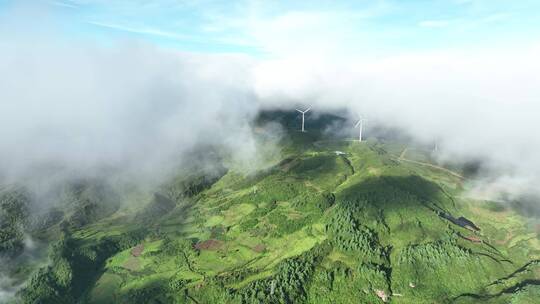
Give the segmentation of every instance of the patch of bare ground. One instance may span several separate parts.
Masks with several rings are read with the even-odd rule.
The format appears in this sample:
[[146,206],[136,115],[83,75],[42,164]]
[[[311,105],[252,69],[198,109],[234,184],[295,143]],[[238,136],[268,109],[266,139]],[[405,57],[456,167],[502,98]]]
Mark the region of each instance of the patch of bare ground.
[[134,247],[131,251],[131,255],[134,257],[138,257],[143,253],[144,249],[144,244],[141,243]]
[[198,250],[218,250],[222,248],[223,246],[223,242],[218,240],[212,239],[207,240],[202,242],[200,242],[194,245],[194,248]]
[[252,249],[254,252],[261,253],[265,251],[266,250],[266,246],[263,244],[259,244],[255,246]]

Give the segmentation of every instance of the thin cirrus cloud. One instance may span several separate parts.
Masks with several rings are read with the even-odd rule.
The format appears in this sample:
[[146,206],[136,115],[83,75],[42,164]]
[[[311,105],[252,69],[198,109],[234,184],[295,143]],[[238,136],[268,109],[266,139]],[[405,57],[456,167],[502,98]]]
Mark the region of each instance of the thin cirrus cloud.
[[165,31],[158,28],[151,28],[132,26],[128,26],[119,24],[95,21],[86,21],[87,24],[105,29],[145,36],[161,38],[182,42],[187,42],[202,45],[207,45],[218,46],[221,48],[225,46],[236,46],[242,48],[248,47],[249,48],[255,48],[254,44],[247,40],[242,40],[235,37],[202,37],[192,34],[183,34],[173,31]]
[[96,21],[87,21],[86,23],[100,27],[137,34],[164,37],[173,39],[184,40],[200,40],[195,37],[187,35],[183,35],[175,32],[169,31],[164,31],[159,29],[153,28],[143,28],[127,26],[113,23],[102,22]]
[[[462,46],[481,40],[495,41],[501,39],[525,40],[536,32],[533,25],[540,25],[534,14],[540,7],[540,3],[533,1],[465,1],[410,2],[390,1],[360,2],[349,1],[337,2],[298,1],[282,3],[248,0],[231,3],[227,1],[140,1],[55,0],[77,9],[68,9],[66,14],[72,15],[72,21],[84,24],[90,23],[95,27],[87,29],[90,36],[94,30],[100,35],[110,33],[116,37],[119,31],[139,35],[150,42],[171,47],[189,49],[190,43],[202,44],[195,51],[217,52],[222,51],[248,53],[252,55],[264,55],[274,51],[268,49],[281,47],[264,45],[259,37],[263,35],[277,35],[286,36],[292,34],[308,22],[319,24],[319,28],[307,35],[330,32],[339,39],[347,40],[351,46],[358,45],[363,53],[392,50],[396,52],[421,49],[438,48],[442,45]],[[446,29],[451,39],[444,38],[436,31],[418,31],[419,28]],[[491,29],[494,23],[501,24],[496,33]],[[309,41],[304,37],[297,37],[296,42]],[[311,51],[320,50],[320,46],[309,46]],[[297,24],[297,27],[283,27],[286,23]],[[331,47],[335,41],[330,41],[325,47]]]

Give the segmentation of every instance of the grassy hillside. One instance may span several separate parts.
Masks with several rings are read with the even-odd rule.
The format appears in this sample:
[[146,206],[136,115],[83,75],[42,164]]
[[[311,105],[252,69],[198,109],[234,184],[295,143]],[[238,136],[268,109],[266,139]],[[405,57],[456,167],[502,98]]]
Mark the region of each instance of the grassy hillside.
[[[194,169],[175,178],[157,189],[146,205],[121,209],[113,203],[102,205],[93,201],[115,200],[115,194],[105,187],[77,187],[75,202],[83,201],[82,207],[74,208],[62,222],[46,229],[56,229],[59,239],[50,250],[49,265],[40,269],[20,293],[24,303],[215,303],[471,303],[481,301],[491,303],[534,303],[540,294],[540,244],[538,234],[530,228],[528,220],[512,209],[510,205],[470,199],[466,195],[467,181],[460,174],[430,164],[429,153],[403,154],[404,144],[372,139],[362,143],[326,138],[317,132],[301,133],[290,130],[282,141],[282,157],[269,166],[248,174],[216,164],[211,172]],[[17,250],[18,242],[7,244]]]

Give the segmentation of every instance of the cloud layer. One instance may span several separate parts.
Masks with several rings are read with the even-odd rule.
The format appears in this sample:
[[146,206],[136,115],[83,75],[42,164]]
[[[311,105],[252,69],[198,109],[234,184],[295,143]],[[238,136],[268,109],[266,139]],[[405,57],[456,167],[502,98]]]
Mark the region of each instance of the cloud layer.
[[99,170],[136,171],[138,176],[159,172],[178,164],[183,154],[202,144],[216,144],[241,154],[253,154],[254,142],[248,126],[257,109],[253,100],[249,77],[250,60],[240,56],[187,54],[161,50],[148,45],[129,44],[108,48],[82,44],[73,45],[58,43],[53,40],[47,45],[33,45],[30,36],[13,44],[6,42],[0,44],[0,83],[0,114],[0,171],[5,179],[15,180],[37,175],[37,168],[46,172],[63,171],[92,173]]
[[[278,100],[308,100],[320,108],[346,107],[360,115],[367,116],[381,124],[398,128],[410,134],[421,142],[438,142],[442,152],[442,159],[483,160],[492,174],[514,176],[521,181],[522,186],[509,188],[532,191],[540,181],[540,138],[535,132],[540,129],[540,121],[537,116],[540,111],[540,62],[537,58],[538,47],[531,46],[506,50],[490,50],[486,49],[462,51],[430,52],[368,60],[357,58],[347,61],[306,60],[287,58],[259,65],[256,86],[260,96],[271,102]],[[289,75],[284,78],[277,75]]]
[[65,168],[79,172],[108,169],[136,172],[160,172],[174,165],[183,154],[200,144],[219,144],[243,158],[256,156],[257,149],[248,124],[260,108],[288,108],[299,102],[313,105],[316,112],[346,107],[354,114],[368,117],[374,122],[401,129],[423,142],[437,141],[445,159],[480,159],[486,162],[492,174],[518,178],[532,188],[540,181],[540,138],[535,133],[540,124],[536,116],[540,111],[540,62],[536,54],[540,53],[540,44],[530,43],[506,46],[469,48],[374,55],[361,53],[361,48],[350,48],[349,35],[333,35],[346,25],[333,13],[290,12],[282,16],[263,20],[250,19],[244,32],[270,56],[259,58],[236,55],[189,54],[134,42],[100,46],[60,34],[57,27],[27,28],[24,21],[37,16],[33,10],[24,9],[1,24],[3,29],[14,28],[18,31],[0,31],[0,114],[0,171],[4,178],[15,179],[35,174],[35,168]]

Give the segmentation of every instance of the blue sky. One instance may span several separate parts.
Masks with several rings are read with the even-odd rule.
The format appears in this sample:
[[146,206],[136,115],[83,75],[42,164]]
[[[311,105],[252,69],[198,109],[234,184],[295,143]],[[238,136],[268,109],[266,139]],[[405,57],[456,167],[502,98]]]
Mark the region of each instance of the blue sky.
[[[39,8],[53,18],[67,36],[104,42],[115,41],[119,39],[138,40],[185,51],[220,53],[243,53],[261,56],[283,52],[303,52],[330,47],[357,53],[398,52],[439,49],[477,47],[499,47],[539,40],[540,34],[540,0],[447,0],[313,1],[285,1],[165,0],[161,1],[121,0],[42,0]],[[11,8],[20,5],[21,1],[0,0],[0,10],[9,15]],[[39,26],[39,21],[30,21]]]

